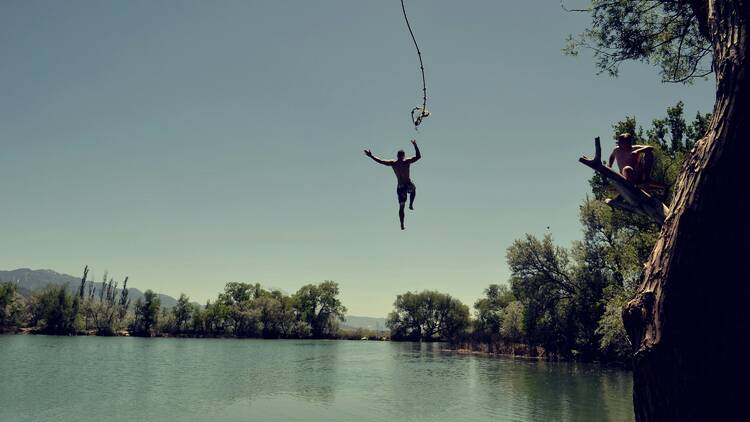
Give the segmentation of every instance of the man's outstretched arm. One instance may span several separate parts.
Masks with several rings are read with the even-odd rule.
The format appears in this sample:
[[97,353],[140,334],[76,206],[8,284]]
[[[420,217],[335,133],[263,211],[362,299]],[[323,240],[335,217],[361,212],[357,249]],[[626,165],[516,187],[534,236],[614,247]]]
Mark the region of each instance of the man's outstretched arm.
[[421,154],[418,146],[416,142],[416,140],[411,140],[411,142],[415,149],[415,156],[408,159],[408,162],[412,163],[417,161],[421,158]]
[[365,155],[369,157],[376,162],[382,164],[382,165],[391,166],[393,163],[393,161],[387,160],[383,160],[373,155],[369,149],[368,150],[364,150]]

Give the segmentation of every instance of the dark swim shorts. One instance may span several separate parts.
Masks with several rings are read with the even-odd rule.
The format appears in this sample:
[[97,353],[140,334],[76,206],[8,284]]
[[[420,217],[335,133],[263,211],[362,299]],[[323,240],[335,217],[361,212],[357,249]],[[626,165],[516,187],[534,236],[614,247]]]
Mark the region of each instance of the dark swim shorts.
[[398,200],[400,204],[404,204],[407,200],[407,194],[414,194],[416,189],[415,184],[411,181],[406,182],[408,183],[398,184],[397,188],[397,192]]

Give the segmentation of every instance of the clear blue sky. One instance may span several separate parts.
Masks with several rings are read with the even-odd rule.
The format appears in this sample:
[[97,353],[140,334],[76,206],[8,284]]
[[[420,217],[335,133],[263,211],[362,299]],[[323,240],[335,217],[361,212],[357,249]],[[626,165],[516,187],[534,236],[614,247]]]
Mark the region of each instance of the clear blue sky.
[[[576,162],[578,155],[591,153],[593,136],[611,137],[611,124],[631,114],[645,124],[682,99],[689,115],[712,109],[713,80],[689,86],[660,84],[656,70],[644,64],[627,64],[618,79],[597,75],[588,53],[574,59],[560,54],[566,35],[584,29],[587,17],[563,12],[556,0],[503,1],[408,0],[407,7],[426,62],[431,116],[416,135],[407,116],[420,99],[418,64],[397,0],[239,1],[7,1],[0,2],[0,210],[0,269],[46,268],[77,275],[87,263],[99,278],[105,269],[119,279],[129,274],[133,285],[175,295],[184,292],[200,303],[215,296],[228,281],[255,282],[293,292],[304,283],[337,280],[351,315],[385,316],[398,293],[429,288],[447,292],[471,305],[489,283],[508,281],[505,249],[526,232],[543,235],[547,226],[561,245],[581,237],[577,208],[587,193],[590,171]],[[415,135],[425,157],[411,169],[418,191],[416,211],[407,215],[407,232],[398,231],[395,179],[390,170],[370,162],[361,152],[366,147],[389,159]]]

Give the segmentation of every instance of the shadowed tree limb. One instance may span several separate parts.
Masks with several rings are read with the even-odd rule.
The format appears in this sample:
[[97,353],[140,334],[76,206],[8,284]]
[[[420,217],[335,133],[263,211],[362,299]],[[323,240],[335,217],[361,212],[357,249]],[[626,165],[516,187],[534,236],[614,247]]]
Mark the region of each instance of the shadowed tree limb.
[[601,159],[601,150],[600,137],[595,138],[595,156],[592,160],[584,156],[579,158],[579,162],[591,168],[600,174],[607,180],[611,182],[613,186],[620,194],[620,198],[604,200],[607,204],[614,208],[618,208],[626,211],[643,215],[649,218],[660,225],[664,223],[665,218],[670,209],[660,201],[642,190],[608,167],[604,165]]

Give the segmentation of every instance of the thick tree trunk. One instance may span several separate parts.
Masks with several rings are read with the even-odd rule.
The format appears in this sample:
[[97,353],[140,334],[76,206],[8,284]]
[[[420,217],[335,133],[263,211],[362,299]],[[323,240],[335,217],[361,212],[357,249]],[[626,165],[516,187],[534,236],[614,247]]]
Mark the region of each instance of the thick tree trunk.
[[748,20],[750,16],[750,0],[713,0],[708,2],[708,30],[714,46],[714,65],[717,81],[717,94],[713,117],[708,134],[697,145],[684,165],[676,186],[676,192],[658,241],[644,270],[644,277],[635,299],[628,304],[624,312],[626,329],[636,349],[634,361],[634,404],[637,421],[686,421],[739,420],[747,417],[747,401],[750,397],[750,358],[746,355],[750,345],[750,276],[747,264],[750,259],[750,214],[748,204],[750,123],[750,94],[748,86]]

